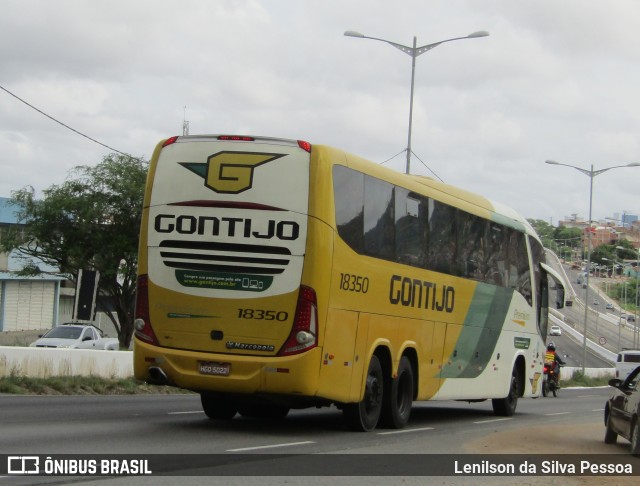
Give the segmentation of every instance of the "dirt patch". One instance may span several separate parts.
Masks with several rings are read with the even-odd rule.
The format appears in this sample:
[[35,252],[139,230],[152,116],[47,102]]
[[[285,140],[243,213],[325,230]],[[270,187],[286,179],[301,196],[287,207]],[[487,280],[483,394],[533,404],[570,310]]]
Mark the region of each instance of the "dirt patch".
[[[467,443],[465,447],[465,452],[477,454],[583,454],[628,454],[630,463],[634,463],[634,470],[640,469],[640,460],[630,455],[629,450],[629,442],[619,437],[617,445],[607,445],[603,442],[605,429],[603,424],[586,423],[574,425],[555,425],[548,427],[540,426],[516,429],[512,431],[496,432],[489,434],[483,438]],[[601,476],[579,477],[557,476],[559,477],[524,477],[510,478],[510,481],[502,481],[503,478],[480,483],[489,485],[516,484],[522,486],[543,484],[548,486],[565,485],[585,485],[590,486],[603,485],[634,486],[638,485],[638,477],[605,477]]]
[[604,454],[628,452],[628,442],[620,438],[620,444],[613,446],[604,444],[604,425],[589,423],[575,425],[554,425],[550,427],[539,426],[526,428],[522,428],[512,431],[497,432],[482,439],[472,442],[467,446],[472,450],[468,452],[491,454],[495,453],[500,454],[514,453],[525,454],[531,453],[568,454],[579,452],[581,454]]

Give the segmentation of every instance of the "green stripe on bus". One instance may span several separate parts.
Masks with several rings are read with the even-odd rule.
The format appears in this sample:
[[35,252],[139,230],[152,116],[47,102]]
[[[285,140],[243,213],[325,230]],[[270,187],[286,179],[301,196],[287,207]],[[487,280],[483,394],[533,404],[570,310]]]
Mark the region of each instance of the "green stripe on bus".
[[447,361],[452,364],[443,367],[440,378],[474,378],[480,375],[484,370],[492,357],[501,331],[506,319],[514,291],[511,289],[483,284],[479,284],[476,288],[464,325],[453,352]]
[[505,226],[510,227],[520,232],[527,233],[526,228],[524,224],[518,221],[495,212],[491,214],[491,221]]

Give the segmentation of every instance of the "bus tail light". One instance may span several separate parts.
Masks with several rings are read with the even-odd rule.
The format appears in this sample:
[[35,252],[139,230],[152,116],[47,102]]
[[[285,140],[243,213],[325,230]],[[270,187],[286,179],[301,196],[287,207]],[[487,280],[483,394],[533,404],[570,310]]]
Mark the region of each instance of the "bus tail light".
[[135,311],[134,330],[136,337],[148,343],[158,346],[159,344],[150,324],[148,289],[148,276],[146,275],[139,276],[137,281],[136,304]]
[[317,346],[318,339],[317,336],[317,299],[315,291],[311,287],[301,286],[299,293],[294,321],[291,332],[284,345],[278,354],[280,356],[285,356],[297,354],[304,352]]
[[310,153],[311,151],[311,145],[310,143],[306,141],[298,140],[297,142],[299,147],[304,150]]
[[176,142],[178,138],[178,136],[172,136],[165,141],[162,146],[163,148],[168,146]]

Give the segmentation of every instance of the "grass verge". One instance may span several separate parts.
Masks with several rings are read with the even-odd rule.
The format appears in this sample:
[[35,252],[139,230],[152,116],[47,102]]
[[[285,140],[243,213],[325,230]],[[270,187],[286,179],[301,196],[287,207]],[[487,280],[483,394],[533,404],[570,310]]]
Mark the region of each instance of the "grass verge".
[[150,385],[133,378],[121,379],[107,379],[98,377],[84,376],[55,377],[43,378],[35,378],[13,375],[0,378],[0,393],[27,395],[122,395],[145,394],[172,394],[189,393],[188,391],[173,387]]
[[581,371],[577,371],[573,373],[572,377],[567,380],[561,379],[561,385],[563,388],[570,387],[590,387],[607,386],[609,381],[612,377],[591,377],[585,376]]

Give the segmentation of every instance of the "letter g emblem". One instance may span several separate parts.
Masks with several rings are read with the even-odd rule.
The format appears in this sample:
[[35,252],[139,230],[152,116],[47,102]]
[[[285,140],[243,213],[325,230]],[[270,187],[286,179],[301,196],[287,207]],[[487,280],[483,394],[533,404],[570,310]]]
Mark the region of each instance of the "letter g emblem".
[[254,169],[258,166],[284,156],[286,154],[276,154],[249,152],[227,152],[223,151],[209,156],[207,160],[207,169],[205,181],[205,186],[219,193],[237,194],[252,188]]

